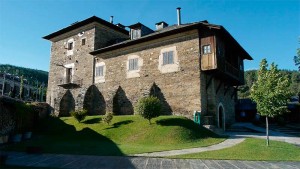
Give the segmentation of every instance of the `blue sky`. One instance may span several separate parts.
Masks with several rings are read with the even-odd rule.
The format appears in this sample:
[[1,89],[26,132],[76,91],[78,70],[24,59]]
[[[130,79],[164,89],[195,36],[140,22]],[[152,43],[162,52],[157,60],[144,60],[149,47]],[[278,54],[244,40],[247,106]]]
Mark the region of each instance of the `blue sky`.
[[257,69],[262,58],[267,58],[268,62],[275,62],[280,69],[296,70],[298,68],[294,65],[293,58],[296,53],[296,49],[299,48],[300,28],[300,0],[266,1],[228,0],[209,1],[191,0],[181,0],[177,1],[165,0],[96,0],[4,0],[0,0],[0,64],[9,64],[48,71],[50,58],[50,42],[40,38],[67,26],[76,21],[83,20],[94,15],[106,20],[112,15],[114,16],[114,23],[121,23],[125,25],[129,25],[140,22],[153,29],[158,21],[164,21],[170,24],[176,24],[176,7],[181,7],[182,19],[182,23],[194,22],[203,20],[207,20],[211,23],[223,25],[244,48],[254,59],[253,61],[245,61],[245,70],[253,69]]

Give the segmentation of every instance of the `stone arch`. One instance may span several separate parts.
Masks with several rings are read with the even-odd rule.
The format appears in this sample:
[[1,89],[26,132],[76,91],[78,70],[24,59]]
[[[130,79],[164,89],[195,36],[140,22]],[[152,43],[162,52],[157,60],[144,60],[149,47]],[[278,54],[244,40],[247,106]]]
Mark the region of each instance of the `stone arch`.
[[116,92],[113,98],[113,113],[116,115],[133,115],[134,113],[133,107],[131,102],[127,97],[125,92],[120,85]]
[[225,131],[225,111],[224,107],[222,103],[219,103],[218,108],[218,126],[219,128],[223,128]]
[[88,115],[104,115],[106,112],[106,103],[104,98],[102,94],[95,85],[91,85],[87,90],[86,95],[85,93],[83,104],[83,108],[87,110],[88,111]]
[[59,116],[70,116],[70,112],[75,110],[75,101],[73,96],[71,92],[69,91],[71,90],[67,90],[65,94],[63,96],[60,102]]
[[160,101],[162,105],[162,115],[172,115],[172,111],[171,107],[164,96],[164,95],[161,90],[156,83],[153,83],[153,84],[150,89],[150,96],[154,96],[158,98]]

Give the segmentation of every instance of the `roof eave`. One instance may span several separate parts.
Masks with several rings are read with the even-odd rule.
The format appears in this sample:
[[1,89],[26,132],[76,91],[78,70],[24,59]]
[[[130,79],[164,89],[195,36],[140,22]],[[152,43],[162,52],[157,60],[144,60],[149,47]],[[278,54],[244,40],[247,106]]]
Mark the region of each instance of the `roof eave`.
[[244,57],[242,58],[249,60],[253,60],[253,59],[248,53],[236,40],[223,26],[219,27],[221,28],[220,30],[224,32],[227,36],[233,40],[236,45],[240,48],[242,53],[243,53],[243,56],[240,57]]
[[98,49],[89,53],[92,55],[95,55],[106,52],[112,50],[117,49],[121,47],[126,47],[135,44],[155,39],[159,37],[163,37],[171,35],[175,32],[181,32],[190,30],[195,29],[200,25],[198,24],[194,24],[196,25],[193,25],[176,29],[175,29],[165,32],[158,34],[153,35],[151,36],[141,37],[141,38],[129,41],[126,43],[122,43],[114,45],[113,45],[99,49]]
[[111,28],[122,33],[127,34],[128,34],[128,31],[115,25],[108,22],[102,19],[95,16],[93,16],[84,20],[69,26],[55,32],[50,34],[43,37],[42,38],[47,40],[51,40],[53,38],[68,32],[81,27],[86,25],[90,23],[96,22],[102,24]]

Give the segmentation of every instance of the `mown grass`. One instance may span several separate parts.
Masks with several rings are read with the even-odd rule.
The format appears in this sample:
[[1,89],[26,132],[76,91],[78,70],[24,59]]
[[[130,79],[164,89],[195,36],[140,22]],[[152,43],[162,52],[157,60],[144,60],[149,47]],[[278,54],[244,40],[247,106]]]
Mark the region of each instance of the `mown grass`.
[[25,142],[8,146],[5,150],[25,151],[27,146],[34,146],[41,147],[44,153],[79,154],[102,155],[126,155],[149,152],[188,148],[195,147],[209,146],[224,141],[225,139],[200,126],[196,125],[193,121],[183,117],[173,116],[162,116],[154,119],[151,125],[149,125],[148,121],[138,116],[115,116],[112,121],[111,126],[101,122],[102,116],[89,116],[82,123],[78,123],[73,117],[55,118],[51,118],[43,122],[42,123],[39,129],[35,134],[35,138]]
[[233,147],[220,150],[205,152],[185,155],[175,156],[171,157],[173,158],[202,159],[219,159],[226,160],[224,159],[231,160],[256,160],[279,161],[300,161],[300,147],[290,144],[284,142],[274,141],[270,140],[270,145],[268,148],[266,145],[266,141],[263,139],[247,138],[245,141]]

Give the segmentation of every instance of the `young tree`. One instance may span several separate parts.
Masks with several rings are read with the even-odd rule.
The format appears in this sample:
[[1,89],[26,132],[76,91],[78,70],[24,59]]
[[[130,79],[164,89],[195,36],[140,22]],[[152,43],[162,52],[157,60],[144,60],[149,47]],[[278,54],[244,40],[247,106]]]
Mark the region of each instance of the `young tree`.
[[161,111],[162,105],[160,101],[157,97],[151,96],[148,97],[140,98],[135,108],[135,111],[136,113],[141,115],[141,116],[149,121],[149,124],[151,124],[151,119],[157,117],[161,114]]
[[113,118],[113,113],[111,112],[107,112],[104,117],[103,120],[103,121],[109,125]]
[[21,77],[20,84],[20,88],[19,95],[21,96],[19,96],[22,101],[23,92],[24,84],[23,74]]
[[289,78],[285,75],[282,75],[278,70],[276,64],[272,63],[268,71],[268,67],[267,60],[263,59],[260,64],[260,68],[258,72],[258,79],[253,85],[251,89],[250,95],[251,99],[255,101],[257,105],[257,110],[261,116],[266,116],[266,127],[267,147],[269,144],[268,117],[274,117],[280,114],[287,112],[287,103],[292,93],[288,90],[287,90],[290,84]]
[[[298,48],[297,51],[297,56],[294,56],[294,61],[296,66],[298,66],[298,70],[300,71],[300,48]],[[299,40],[299,42],[300,42],[300,41]]]
[[87,110],[83,109],[82,110],[78,110],[72,111],[70,112],[71,116],[73,116],[80,124],[81,122],[82,121],[83,121],[88,114],[87,115]]

